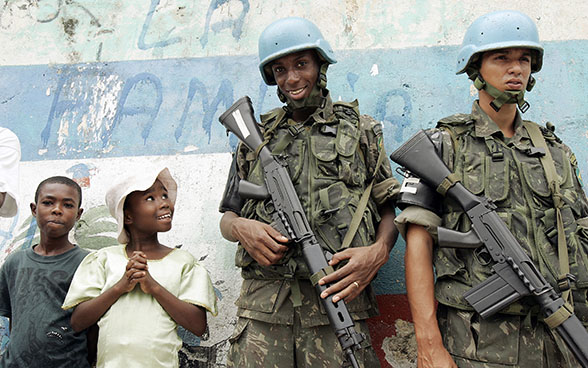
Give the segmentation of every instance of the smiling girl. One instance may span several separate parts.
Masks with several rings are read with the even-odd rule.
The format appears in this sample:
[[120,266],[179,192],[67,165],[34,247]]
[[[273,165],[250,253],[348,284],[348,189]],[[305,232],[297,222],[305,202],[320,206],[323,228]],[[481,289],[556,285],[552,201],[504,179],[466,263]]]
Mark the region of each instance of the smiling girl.
[[162,170],[145,170],[146,174],[131,176],[111,188],[106,195],[106,201],[112,216],[116,218],[118,225],[118,240],[122,245],[104,248],[86,257],[75,274],[63,308],[75,308],[71,321],[74,330],[79,331],[97,322],[99,327],[97,367],[178,367],[178,352],[181,346],[181,341],[176,332],[177,324],[199,336],[206,332],[206,310],[216,315],[216,297],[207,271],[199,265],[189,252],[161,244],[158,239],[158,232],[168,232],[171,228],[177,189],[177,185],[166,167]]

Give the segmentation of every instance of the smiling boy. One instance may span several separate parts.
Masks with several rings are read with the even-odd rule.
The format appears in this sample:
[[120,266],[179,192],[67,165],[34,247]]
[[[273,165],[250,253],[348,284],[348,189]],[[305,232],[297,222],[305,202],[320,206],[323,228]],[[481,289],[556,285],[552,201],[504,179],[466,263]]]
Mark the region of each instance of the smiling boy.
[[83,212],[81,206],[82,194],[79,185],[67,177],[55,176],[40,182],[35,194],[35,202],[30,204],[32,214],[35,218],[40,231],[40,242],[32,247],[19,250],[8,256],[0,271],[0,315],[10,318],[10,339],[7,349],[0,358],[0,367],[89,367],[86,331],[76,334],[70,326],[71,311],[63,311],[61,307],[75,271],[88,252],[71,243],[68,238],[70,231]]

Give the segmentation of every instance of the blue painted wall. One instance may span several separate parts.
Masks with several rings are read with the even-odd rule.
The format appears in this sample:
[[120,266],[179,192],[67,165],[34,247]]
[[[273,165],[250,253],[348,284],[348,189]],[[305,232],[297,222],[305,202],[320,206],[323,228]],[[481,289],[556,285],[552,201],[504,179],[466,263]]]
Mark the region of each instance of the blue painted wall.
[[[0,125],[12,129],[21,138],[23,161],[155,155],[194,154],[229,152],[236,146],[236,138],[227,136],[217,117],[237,99],[245,94],[250,96],[257,112],[263,112],[279,105],[274,87],[266,87],[259,76],[256,56],[233,56],[44,66],[0,66],[0,85],[7,86],[0,94]],[[453,71],[457,46],[411,48],[398,50],[367,50],[338,52],[339,62],[330,68],[328,84],[334,100],[359,99],[361,111],[384,122],[386,148],[389,153],[418,129],[432,127],[439,118],[458,112],[469,112],[474,97],[470,93],[470,83],[464,75],[456,76]],[[587,90],[588,40],[546,43],[544,69],[536,75],[538,82],[534,90],[526,95],[532,107],[523,117],[540,122],[553,121],[557,128],[556,132],[576,152],[582,173],[588,175],[588,150],[585,143],[588,135],[588,106],[584,103]],[[377,291],[381,294],[404,293],[402,266],[403,243],[399,241],[391,260],[378,276]],[[90,122],[104,101],[110,102],[112,112]],[[376,64],[379,74],[371,75]],[[64,139],[59,142],[60,128]]]

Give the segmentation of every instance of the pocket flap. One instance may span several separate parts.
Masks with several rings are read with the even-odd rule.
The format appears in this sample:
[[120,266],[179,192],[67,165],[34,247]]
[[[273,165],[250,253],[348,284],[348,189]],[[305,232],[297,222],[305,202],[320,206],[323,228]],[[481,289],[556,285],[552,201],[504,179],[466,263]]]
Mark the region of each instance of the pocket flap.
[[240,295],[235,303],[237,307],[249,310],[268,313],[272,313],[274,311],[277,300],[284,286],[285,280],[281,279],[275,280],[245,279],[243,282]]
[[339,124],[336,141],[336,149],[339,154],[346,157],[353,155],[355,153],[357,145],[359,141],[360,134],[360,130],[356,128],[353,124],[345,120],[341,120]]

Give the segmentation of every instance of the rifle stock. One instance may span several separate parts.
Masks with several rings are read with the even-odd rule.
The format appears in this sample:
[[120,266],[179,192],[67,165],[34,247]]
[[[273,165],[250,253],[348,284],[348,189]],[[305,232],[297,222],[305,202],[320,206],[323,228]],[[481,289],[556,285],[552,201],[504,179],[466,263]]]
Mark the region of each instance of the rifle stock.
[[[271,153],[267,147],[261,147],[263,140],[259,127],[254,117],[253,110],[249,97],[245,96],[236,101],[219,119],[222,125],[229,131],[235,134],[251,151],[258,152],[264,174],[265,190],[261,189],[255,185],[241,179],[239,192],[256,199],[265,199],[268,193],[275,210],[272,215],[275,227],[295,244],[301,247],[303,257],[311,275],[317,275],[329,269],[327,259],[323,250],[312,231],[287,170]],[[343,300],[333,303],[331,298],[323,299],[318,297],[325,309],[330,323],[347,358],[353,367],[359,367],[353,351],[361,348],[361,342],[366,338],[354,330],[354,323]],[[317,282],[314,286],[319,295],[331,284],[321,285]]]
[[[446,191],[446,195],[458,202],[466,212],[478,241],[484,246],[494,262],[493,268],[494,274],[490,277],[464,294],[465,298],[483,318],[490,316],[524,296],[532,295],[546,317],[561,313],[568,317],[555,328],[584,368],[588,368],[588,332],[574,313],[566,313],[563,299],[543,277],[511,232],[495,211],[496,207],[490,200],[473,194],[458,181]],[[432,142],[425,132],[421,130],[390,155],[391,159],[411,172],[433,188],[436,188],[452,173],[438,155]],[[458,238],[457,232],[442,228],[438,228],[440,246],[452,246],[460,248],[473,248],[476,243],[469,234],[463,234],[462,240]]]

